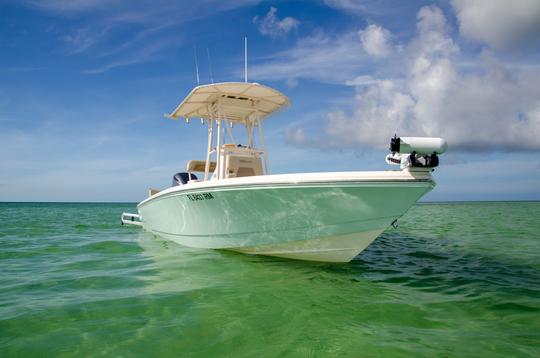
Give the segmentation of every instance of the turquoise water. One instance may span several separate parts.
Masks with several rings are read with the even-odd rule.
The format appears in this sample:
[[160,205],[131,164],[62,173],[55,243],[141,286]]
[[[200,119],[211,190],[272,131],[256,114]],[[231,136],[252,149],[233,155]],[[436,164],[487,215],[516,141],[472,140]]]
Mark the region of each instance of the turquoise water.
[[119,213],[136,210],[134,204],[0,204],[0,356],[62,356],[303,357],[465,357],[523,357],[540,356],[540,202],[502,202],[497,203],[458,203],[418,204],[402,219],[397,229],[389,229],[376,242],[349,264],[323,264],[244,255],[220,251],[188,249],[135,228],[119,226]]

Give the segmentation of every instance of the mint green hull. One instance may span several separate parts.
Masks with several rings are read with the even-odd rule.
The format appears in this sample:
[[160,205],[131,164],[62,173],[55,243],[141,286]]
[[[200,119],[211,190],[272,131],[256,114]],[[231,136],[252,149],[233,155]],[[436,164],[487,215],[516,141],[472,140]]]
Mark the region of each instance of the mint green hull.
[[398,182],[372,182],[309,184],[301,185],[295,184],[244,186],[221,186],[195,189],[181,188],[141,203],[138,208],[145,229],[186,246],[199,248],[228,249],[247,253],[278,256],[307,260],[348,262],[364,249],[396,219],[403,215],[415,202],[435,185],[430,181],[402,181]]

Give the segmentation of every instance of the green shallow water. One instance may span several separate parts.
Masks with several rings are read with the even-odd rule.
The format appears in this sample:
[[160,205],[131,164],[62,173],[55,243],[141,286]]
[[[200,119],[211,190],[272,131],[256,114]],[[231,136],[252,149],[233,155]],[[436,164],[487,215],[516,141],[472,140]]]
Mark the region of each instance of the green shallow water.
[[122,211],[135,211],[134,204],[54,204],[0,203],[0,356],[63,356],[302,357],[465,357],[540,357],[540,202],[501,202],[497,203],[460,203],[418,204],[401,220],[399,228],[387,230],[376,242],[349,264],[322,264],[244,255],[220,251],[188,249],[135,228],[119,226],[119,216]]

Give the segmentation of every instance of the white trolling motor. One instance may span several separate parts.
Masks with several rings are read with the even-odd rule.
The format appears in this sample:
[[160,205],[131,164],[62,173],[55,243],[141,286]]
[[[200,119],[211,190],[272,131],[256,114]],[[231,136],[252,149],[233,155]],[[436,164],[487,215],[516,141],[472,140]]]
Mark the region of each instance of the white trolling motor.
[[433,168],[438,166],[439,162],[438,154],[444,153],[448,147],[446,142],[443,138],[433,137],[400,137],[394,136],[390,142],[390,150],[392,153],[387,155],[385,158],[386,163],[393,165],[400,165],[401,169],[412,167],[423,168]]

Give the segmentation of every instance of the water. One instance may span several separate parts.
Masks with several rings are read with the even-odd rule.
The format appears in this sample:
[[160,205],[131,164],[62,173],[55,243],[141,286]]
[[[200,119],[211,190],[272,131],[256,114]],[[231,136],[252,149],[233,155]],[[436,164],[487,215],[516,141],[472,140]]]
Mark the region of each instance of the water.
[[135,228],[119,226],[119,213],[136,210],[133,204],[0,204],[0,350],[2,356],[81,356],[284,357],[372,357],[381,356],[404,357],[521,357],[540,356],[540,202],[417,204],[401,221],[398,229],[390,229],[350,264],[322,264],[185,248]]

